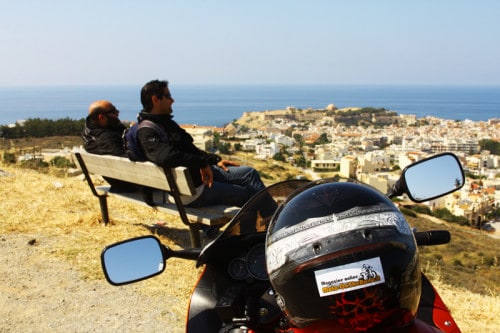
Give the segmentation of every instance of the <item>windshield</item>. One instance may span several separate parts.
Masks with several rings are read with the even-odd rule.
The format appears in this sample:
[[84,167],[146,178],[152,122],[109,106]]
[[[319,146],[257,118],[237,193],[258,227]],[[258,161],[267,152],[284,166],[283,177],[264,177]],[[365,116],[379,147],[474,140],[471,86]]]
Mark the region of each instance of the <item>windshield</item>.
[[293,192],[298,188],[311,182],[307,180],[289,180],[271,185],[255,195],[249,200],[233,218],[221,234],[214,240],[204,248],[198,260],[197,266],[202,265],[209,254],[217,244],[221,244],[224,239],[250,234],[261,233],[265,234],[272,216],[280,204]]

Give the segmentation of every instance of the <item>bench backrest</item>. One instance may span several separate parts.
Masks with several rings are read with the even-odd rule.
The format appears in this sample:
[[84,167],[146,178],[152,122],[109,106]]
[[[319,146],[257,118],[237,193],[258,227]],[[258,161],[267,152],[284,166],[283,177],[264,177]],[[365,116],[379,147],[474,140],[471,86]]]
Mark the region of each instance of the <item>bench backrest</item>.
[[[164,169],[150,162],[132,162],[127,158],[108,155],[103,155],[91,154],[85,151],[79,151],[78,153],[82,159],[88,172],[94,174],[125,181],[162,190],[172,192],[167,180]],[[185,167],[177,167],[171,169],[178,188],[181,195],[193,196],[196,192],[195,188],[188,169]]]

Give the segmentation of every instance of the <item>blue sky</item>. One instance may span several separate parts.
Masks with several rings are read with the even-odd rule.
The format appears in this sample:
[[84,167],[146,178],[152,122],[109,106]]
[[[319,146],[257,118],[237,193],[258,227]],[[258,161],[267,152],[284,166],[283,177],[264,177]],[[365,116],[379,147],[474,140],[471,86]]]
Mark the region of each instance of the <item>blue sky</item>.
[[431,84],[500,85],[500,1],[424,0],[415,1],[387,0],[315,0],[308,1],[262,0],[243,1],[231,0],[44,0],[0,0],[0,86],[21,85],[141,84],[154,78],[165,79],[177,84]]

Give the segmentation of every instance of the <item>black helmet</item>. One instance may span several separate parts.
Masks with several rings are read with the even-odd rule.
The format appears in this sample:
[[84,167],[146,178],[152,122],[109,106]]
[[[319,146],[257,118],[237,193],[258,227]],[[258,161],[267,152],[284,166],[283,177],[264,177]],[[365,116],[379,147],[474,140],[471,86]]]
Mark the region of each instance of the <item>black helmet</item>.
[[411,229],[402,214],[388,198],[373,188],[357,183],[353,180],[341,182],[330,179],[311,183],[293,193],[276,211],[269,226],[266,242],[266,255],[267,269],[280,306],[296,332],[328,332],[335,328],[335,332],[384,331],[388,322],[391,329],[407,325],[415,316],[420,297],[421,281],[416,243]]

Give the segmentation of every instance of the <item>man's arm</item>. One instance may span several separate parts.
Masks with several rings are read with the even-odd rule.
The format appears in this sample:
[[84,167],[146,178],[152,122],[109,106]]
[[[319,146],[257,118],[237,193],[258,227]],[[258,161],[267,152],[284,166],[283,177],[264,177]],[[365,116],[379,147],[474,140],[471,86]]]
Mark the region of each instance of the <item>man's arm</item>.
[[224,170],[224,171],[228,171],[227,165],[228,166],[240,166],[240,164],[236,162],[223,159],[222,159],[217,163],[217,167],[218,166]]
[[206,167],[200,168],[201,179],[204,184],[210,188],[212,187],[213,181],[213,173],[211,167],[207,165]]

